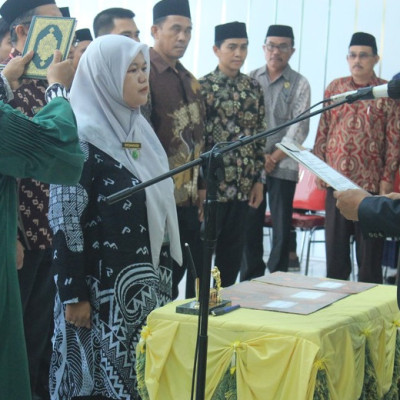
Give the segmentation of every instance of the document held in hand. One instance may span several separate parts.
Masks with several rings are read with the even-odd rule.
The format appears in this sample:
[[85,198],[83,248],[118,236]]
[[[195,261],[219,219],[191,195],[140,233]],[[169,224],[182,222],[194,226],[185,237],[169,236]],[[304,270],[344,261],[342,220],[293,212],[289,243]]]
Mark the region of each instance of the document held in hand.
[[285,144],[279,143],[275,145],[290,157],[300,163],[318,177],[334,189],[340,191],[351,189],[360,189],[360,187],[343,175],[334,169],[312,153],[301,146],[296,144]]
[[60,50],[62,54],[62,61],[67,58],[74,35],[76,23],[76,18],[34,16],[32,20],[23,52],[24,55],[33,49],[34,55],[23,77],[37,79],[46,79],[47,69],[53,60],[54,50]]

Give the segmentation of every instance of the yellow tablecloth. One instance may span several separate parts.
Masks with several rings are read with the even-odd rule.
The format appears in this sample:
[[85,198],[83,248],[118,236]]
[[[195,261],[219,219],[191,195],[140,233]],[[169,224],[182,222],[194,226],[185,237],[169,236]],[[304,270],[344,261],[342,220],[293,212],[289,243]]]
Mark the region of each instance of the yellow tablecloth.
[[[374,377],[373,384],[376,394],[369,398],[383,399],[391,387],[393,379],[397,329],[400,324],[400,315],[396,300],[396,288],[391,286],[378,286],[364,292],[350,296],[310,315],[300,315],[245,309],[240,309],[226,315],[209,318],[206,399],[211,399],[221,380],[229,369],[236,375],[237,399],[242,400],[290,400],[313,400],[318,375],[324,377],[324,385],[331,400],[358,400],[361,394],[371,390],[364,381],[367,356]],[[191,381],[197,329],[197,316],[175,313],[176,305],[181,302],[174,302],[152,312],[148,318],[148,323],[142,334],[143,340],[138,347],[138,358],[144,367],[145,382],[139,377],[139,384],[146,389],[150,400],[179,400],[190,399]]]

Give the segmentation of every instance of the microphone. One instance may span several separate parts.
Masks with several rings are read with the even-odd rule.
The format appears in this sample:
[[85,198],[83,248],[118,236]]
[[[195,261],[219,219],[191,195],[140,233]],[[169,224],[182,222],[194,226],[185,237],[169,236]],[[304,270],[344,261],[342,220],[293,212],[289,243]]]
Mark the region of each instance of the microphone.
[[371,86],[352,91],[342,93],[331,96],[328,100],[335,102],[338,102],[343,100],[347,100],[347,103],[351,103],[357,100],[368,100],[380,98],[384,97],[388,97],[394,99],[400,99],[400,80],[392,80],[385,84],[377,86]]

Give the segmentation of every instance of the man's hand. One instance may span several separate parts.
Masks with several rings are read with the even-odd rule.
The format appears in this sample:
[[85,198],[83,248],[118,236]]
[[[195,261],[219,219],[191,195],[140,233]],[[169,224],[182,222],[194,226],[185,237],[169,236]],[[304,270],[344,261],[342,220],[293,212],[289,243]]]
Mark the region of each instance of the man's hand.
[[263,199],[263,184],[259,182],[258,182],[253,185],[249,197],[249,203],[248,201],[249,206],[254,208],[258,208],[261,203]]
[[381,195],[385,195],[391,193],[393,189],[393,184],[385,181],[381,181],[380,184],[380,189],[379,194]]
[[71,86],[75,71],[72,64],[72,61],[70,60],[61,61],[62,57],[61,52],[57,49],[54,53],[53,61],[49,67],[47,73],[47,78],[49,85],[56,83],[61,83],[67,90]]
[[371,196],[369,193],[361,189],[350,189],[352,190],[340,191],[334,191],[333,195],[337,199],[336,206],[340,211],[340,212],[345,218],[349,220],[358,221],[358,209],[361,202],[365,197]]
[[23,265],[24,255],[24,248],[19,240],[17,240],[17,254],[16,258],[17,266],[17,270],[18,270],[22,269]]
[[387,194],[384,196],[387,197],[393,200],[397,200],[400,199],[400,193],[394,192]]
[[324,190],[329,186],[324,181],[317,177],[316,176],[315,181],[316,185],[319,190]]
[[264,166],[265,170],[267,173],[271,173],[275,168],[277,164],[277,160],[273,158],[274,157],[270,154],[264,154]]
[[21,84],[21,79],[20,79],[24,72],[27,65],[31,60],[35,52],[31,51],[24,56],[19,56],[14,58],[10,60],[3,70],[3,74],[8,81],[12,90],[15,90],[19,88]]
[[71,324],[77,327],[84,327],[90,329],[91,325],[91,304],[87,301],[84,301],[76,303],[68,304],[67,303],[65,311],[65,318],[66,322]]
[[280,161],[287,157],[287,156],[282,150],[278,149],[277,149],[271,154],[264,154],[264,166],[265,170],[267,173],[271,173],[276,167]]

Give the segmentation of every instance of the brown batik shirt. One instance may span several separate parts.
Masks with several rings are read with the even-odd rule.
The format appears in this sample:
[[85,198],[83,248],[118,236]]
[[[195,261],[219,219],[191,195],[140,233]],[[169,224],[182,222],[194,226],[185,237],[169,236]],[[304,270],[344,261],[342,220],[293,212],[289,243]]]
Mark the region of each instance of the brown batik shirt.
[[[205,110],[203,100],[200,91],[200,85],[196,78],[177,61],[176,69],[171,68],[154,49],[150,49],[150,57],[151,61],[150,78],[151,109],[149,116],[150,121],[167,154],[170,168],[172,169],[198,158],[204,149],[204,128]],[[195,204],[197,197],[197,190],[204,187],[199,176],[199,166],[174,176],[175,188],[175,198],[177,206],[186,206]]]
[[[51,246],[51,230],[49,226],[47,217],[49,198],[49,185],[29,178],[19,179],[19,239],[25,248],[32,249],[44,249]],[[12,107],[19,110],[29,117],[33,117],[45,104],[45,92],[47,85],[47,81],[28,79],[22,84],[19,89],[13,91],[14,99],[8,103]],[[12,58],[22,55],[14,48],[9,57],[5,62],[6,63]]]

